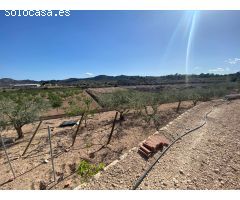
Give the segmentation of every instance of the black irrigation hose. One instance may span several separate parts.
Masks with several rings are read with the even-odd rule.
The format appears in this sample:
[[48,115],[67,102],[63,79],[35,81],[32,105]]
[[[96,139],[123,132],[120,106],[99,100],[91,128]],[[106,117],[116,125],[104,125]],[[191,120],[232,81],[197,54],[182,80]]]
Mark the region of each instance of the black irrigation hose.
[[206,124],[207,120],[207,116],[213,111],[213,108],[221,104],[216,104],[218,105],[213,105],[211,110],[207,113],[205,114],[204,118],[204,122],[200,125],[196,127],[195,128],[188,131],[174,140],[164,151],[160,154],[154,162],[154,163],[149,166],[149,167],[136,182],[132,188],[132,190],[136,190],[141,183],[147,175],[152,169],[159,160],[170,148],[172,146],[180,139],[186,135],[202,127]]

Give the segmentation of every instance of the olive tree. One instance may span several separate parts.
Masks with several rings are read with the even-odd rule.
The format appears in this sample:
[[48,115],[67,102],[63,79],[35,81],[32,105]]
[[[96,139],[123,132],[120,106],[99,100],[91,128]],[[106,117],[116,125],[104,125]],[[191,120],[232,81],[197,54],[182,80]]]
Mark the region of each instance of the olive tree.
[[[87,97],[81,98],[77,96],[75,99],[70,99],[72,100],[68,101],[69,106],[66,109],[65,107],[65,112],[70,116],[84,115],[85,128],[87,125],[87,120],[89,115],[92,115],[96,112],[94,108],[93,110],[91,107],[93,101],[92,99]],[[81,100],[81,104],[80,106],[80,102]]]
[[[157,131],[161,124],[161,118],[160,114],[158,110],[159,106],[167,101],[167,96],[159,93],[153,93],[147,92],[149,93],[145,94],[142,95],[140,100],[138,101],[141,101],[144,108],[145,114],[143,114],[144,118],[145,121],[149,123],[152,121],[153,122],[156,129],[157,129]],[[150,107],[152,111],[149,111],[148,107]]]
[[23,126],[29,123],[31,123],[38,119],[42,111],[45,111],[48,107],[48,105],[43,99],[36,96],[31,96],[24,94],[18,94],[11,98],[7,97],[1,99],[0,104],[0,110],[1,120],[1,124],[5,124],[12,125],[16,130],[18,135],[18,139],[23,138],[24,136],[22,129]]
[[48,98],[50,103],[52,107],[52,108],[56,108],[58,112],[58,109],[62,106],[63,102],[63,101],[60,95],[54,93],[50,93],[49,97]]
[[100,101],[102,105],[106,108],[110,109],[111,110],[115,110],[119,112],[120,114],[120,122],[124,121],[125,119],[125,114],[129,112],[129,108],[131,100],[132,93],[128,91],[124,91],[118,90],[111,93],[104,94],[100,96]]

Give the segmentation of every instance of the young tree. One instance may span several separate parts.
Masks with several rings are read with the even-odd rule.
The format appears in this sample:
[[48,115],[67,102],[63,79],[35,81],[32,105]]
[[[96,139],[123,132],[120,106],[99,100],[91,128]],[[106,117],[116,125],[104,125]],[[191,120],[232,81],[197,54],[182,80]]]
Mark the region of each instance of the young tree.
[[[67,114],[71,116],[81,115],[85,114],[84,115],[85,128],[87,125],[87,120],[89,115],[93,115],[95,113],[95,109],[92,109],[91,107],[92,101],[93,103],[92,99],[85,97],[87,98],[81,98],[75,97],[77,98],[70,100],[68,103],[69,105],[70,106],[65,109]],[[84,105],[79,106],[79,100],[81,100],[83,104]]]
[[15,96],[11,98],[7,97],[1,99],[0,104],[0,113],[2,122],[0,123],[5,124],[13,125],[16,130],[18,135],[18,139],[25,137],[24,136],[24,132],[23,134],[22,128],[25,124],[32,123],[33,121],[38,119],[42,111],[46,110],[48,107],[46,102],[41,98],[34,96],[29,96],[23,93]]
[[85,124],[85,128],[87,125],[87,120],[89,115],[93,115],[95,113],[95,109],[91,109],[91,105],[93,101],[93,100],[87,97],[85,98],[83,98],[84,105],[83,108],[83,112],[85,113],[84,118]]
[[172,99],[176,100],[178,103],[176,110],[177,114],[179,112],[182,101],[187,100],[188,98],[186,94],[186,90],[176,90],[176,89],[171,92]]
[[129,112],[129,108],[131,100],[132,94],[131,92],[127,91],[122,91],[118,90],[108,94],[104,94],[100,97],[100,101],[103,106],[111,110],[115,110],[119,112],[120,114],[120,118],[119,116],[120,122],[120,123],[125,120],[125,114]]
[[[160,122],[161,118],[159,113],[158,110],[159,106],[167,100],[164,96],[158,93],[147,93],[149,94],[145,95],[141,98],[144,106],[145,113],[144,120],[149,123],[152,121],[153,121],[155,127],[158,131],[159,125],[160,127]],[[150,112],[149,113],[148,107],[150,107],[152,111]]]
[[53,108],[57,108],[57,112],[58,110],[61,106],[62,106],[63,102],[62,98],[60,97],[61,96],[53,93],[51,93],[48,98],[50,103],[52,107]]

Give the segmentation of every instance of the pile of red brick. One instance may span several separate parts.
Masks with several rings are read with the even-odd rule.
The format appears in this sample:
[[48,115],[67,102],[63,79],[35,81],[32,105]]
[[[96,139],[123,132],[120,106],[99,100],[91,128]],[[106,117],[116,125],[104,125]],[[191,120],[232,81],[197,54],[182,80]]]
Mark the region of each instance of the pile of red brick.
[[150,157],[159,150],[163,148],[164,146],[168,146],[169,144],[169,142],[165,137],[158,134],[155,134],[149,137],[144,141],[140,145],[138,152],[145,157],[149,158]]

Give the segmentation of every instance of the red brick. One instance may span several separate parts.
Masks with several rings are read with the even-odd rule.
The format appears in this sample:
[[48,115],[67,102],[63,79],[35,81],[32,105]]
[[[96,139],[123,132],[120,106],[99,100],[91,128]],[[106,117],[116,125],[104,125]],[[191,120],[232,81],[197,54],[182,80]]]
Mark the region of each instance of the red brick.
[[140,145],[140,149],[146,153],[146,154],[150,154],[151,152],[152,151],[142,145]]
[[148,158],[152,155],[150,154],[148,154],[143,151],[140,149],[137,151],[144,156]]

